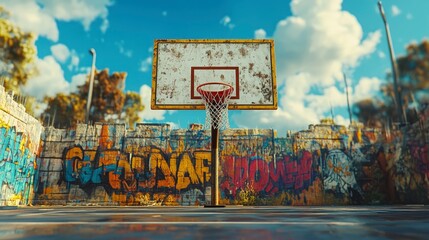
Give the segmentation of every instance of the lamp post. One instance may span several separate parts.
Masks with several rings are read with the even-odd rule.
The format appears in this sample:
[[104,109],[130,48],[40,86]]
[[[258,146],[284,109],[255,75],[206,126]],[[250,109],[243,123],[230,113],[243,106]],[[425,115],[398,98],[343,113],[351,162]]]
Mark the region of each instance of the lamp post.
[[90,75],[90,80],[89,84],[88,97],[86,107],[86,123],[88,123],[89,119],[91,103],[92,99],[93,87],[94,77],[95,71],[96,53],[95,49],[93,48],[92,47],[89,51],[89,52],[92,56],[92,65]]
[[401,93],[399,90],[399,76],[398,69],[392,44],[389,27],[385,16],[383,7],[381,1],[378,1],[378,6],[382,19],[384,23],[386,34],[389,50],[391,63],[392,67],[393,80],[393,84],[396,106],[398,117],[401,121],[402,123],[406,123],[407,121],[406,115],[404,111],[402,100]]

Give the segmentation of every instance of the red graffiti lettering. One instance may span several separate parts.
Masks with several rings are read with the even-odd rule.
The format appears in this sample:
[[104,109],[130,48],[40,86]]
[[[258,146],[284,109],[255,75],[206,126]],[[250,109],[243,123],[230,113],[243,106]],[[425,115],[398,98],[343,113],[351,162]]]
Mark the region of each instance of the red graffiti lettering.
[[305,187],[305,182],[311,181],[313,161],[311,152],[303,151],[298,160],[293,159],[289,156],[285,156],[282,158],[268,163],[261,159],[253,159],[242,157],[226,156],[222,168],[224,176],[221,184],[221,188],[229,191],[234,197],[238,190],[248,187],[257,192],[265,191],[267,193],[274,194],[281,189],[287,189],[292,188],[297,189],[301,189]]
[[254,191],[259,192],[263,190],[266,186],[268,182],[269,178],[268,165],[265,161],[260,159],[256,159],[256,160],[251,161],[250,165],[249,174],[250,182],[250,186]]

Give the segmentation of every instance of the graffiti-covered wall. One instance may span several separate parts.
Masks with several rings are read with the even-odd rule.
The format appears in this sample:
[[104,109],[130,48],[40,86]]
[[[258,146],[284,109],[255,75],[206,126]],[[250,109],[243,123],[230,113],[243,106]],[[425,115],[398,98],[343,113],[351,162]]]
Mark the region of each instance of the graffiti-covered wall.
[[[37,120],[25,113],[24,107],[14,101],[12,96],[0,86],[0,205],[19,205],[32,204],[37,205],[70,204],[121,205],[200,205],[209,203],[211,196],[211,142],[210,133],[197,124],[187,129],[171,129],[168,124],[139,124],[133,131],[120,124],[97,124],[93,125],[79,124],[76,129],[68,130],[49,127],[44,129]],[[310,125],[308,129],[279,137],[274,129],[231,129],[220,132],[219,190],[222,204],[264,205],[300,205],[429,203],[429,111],[425,109],[420,116],[420,121],[412,125],[398,126],[392,129],[369,129],[357,123],[347,127],[336,124],[330,120],[323,120],[320,124]]]
[[43,128],[39,122],[34,118],[26,113],[24,106],[14,101],[13,96],[5,92],[4,88],[0,84],[0,205],[14,205],[27,204],[31,201],[33,190],[33,178],[36,171],[35,161]]
[[[367,129],[357,124],[347,128],[326,120],[316,125],[310,125],[308,130],[288,134],[284,137],[277,137],[276,131],[267,129],[233,129],[222,131],[220,139],[220,171],[219,175],[221,204],[267,205],[316,205],[351,204],[428,203],[428,172],[429,168],[428,153],[428,119],[423,119],[419,124],[393,129]],[[74,130],[46,129],[43,135],[43,145],[37,163],[34,204],[86,204],[109,205],[201,205],[210,202],[211,176],[210,132],[193,125],[190,129],[172,129],[166,124],[139,124],[133,132],[118,124],[92,125],[81,124]]]

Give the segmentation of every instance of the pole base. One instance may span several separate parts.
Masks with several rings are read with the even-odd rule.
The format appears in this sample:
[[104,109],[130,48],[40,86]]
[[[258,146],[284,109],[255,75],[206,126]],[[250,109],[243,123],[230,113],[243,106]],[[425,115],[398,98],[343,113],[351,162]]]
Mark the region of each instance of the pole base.
[[226,206],[224,205],[204,205],[204,208],[223,208]]

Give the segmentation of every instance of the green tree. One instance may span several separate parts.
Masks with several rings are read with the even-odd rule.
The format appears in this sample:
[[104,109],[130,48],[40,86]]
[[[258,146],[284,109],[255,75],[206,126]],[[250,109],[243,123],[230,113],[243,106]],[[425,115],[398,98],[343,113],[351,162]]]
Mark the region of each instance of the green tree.
[[[130,92],[124,93],[123,89],[125,84],[126,73],[115,72],[110,75],[108,69],[103,70],[95,73],[93,91],[89,119],[90,122],[112,123],[117,122],[125,122],[131,127],[140,120],[138,112],[144,109],[139,94],[134,92]],[[48,106],[43,115],[50,116],[53,120],[53,127],[73,127],[79,122],[84,122],[86,114],[86,106],[89,87],[89,76],[86,83],[78,87],[77,92],[68,94],[60,93],[53,97],[49,97],[45,99]]]
[[[6,91],[12,91],[16,94],[21,94],[21,90],[20,87],[26,84],[27,80],[34,75],[38,73],[34,63],[36,57],[35,36],[31,33],[26,33],[9,21],[9,13],[4,8],[0,6],[0,83],[4,86]],[[35,100],[32,98],[27,97],[26,108],[28,113],[32,114],[32,106]]]
[[[408,124],[418,121],[419,108],[429,103],[429,40],[423,40],[420,44],[412,43],[407,46],[405,56],[400,56],[396,59],[399,73],[399,80],[398,89],[403,102],[404,109],[403,110],[406,115]],[[401,118],[397,115],[393,84],[391,80],[391,74],[387,75],[389,82],[381,86],[380,90],[382,94],[382,99],[366,99],[354,104],[353,111],[360,121],[370,126],[379,126],[385,124],[390,121],[397,121]]]

